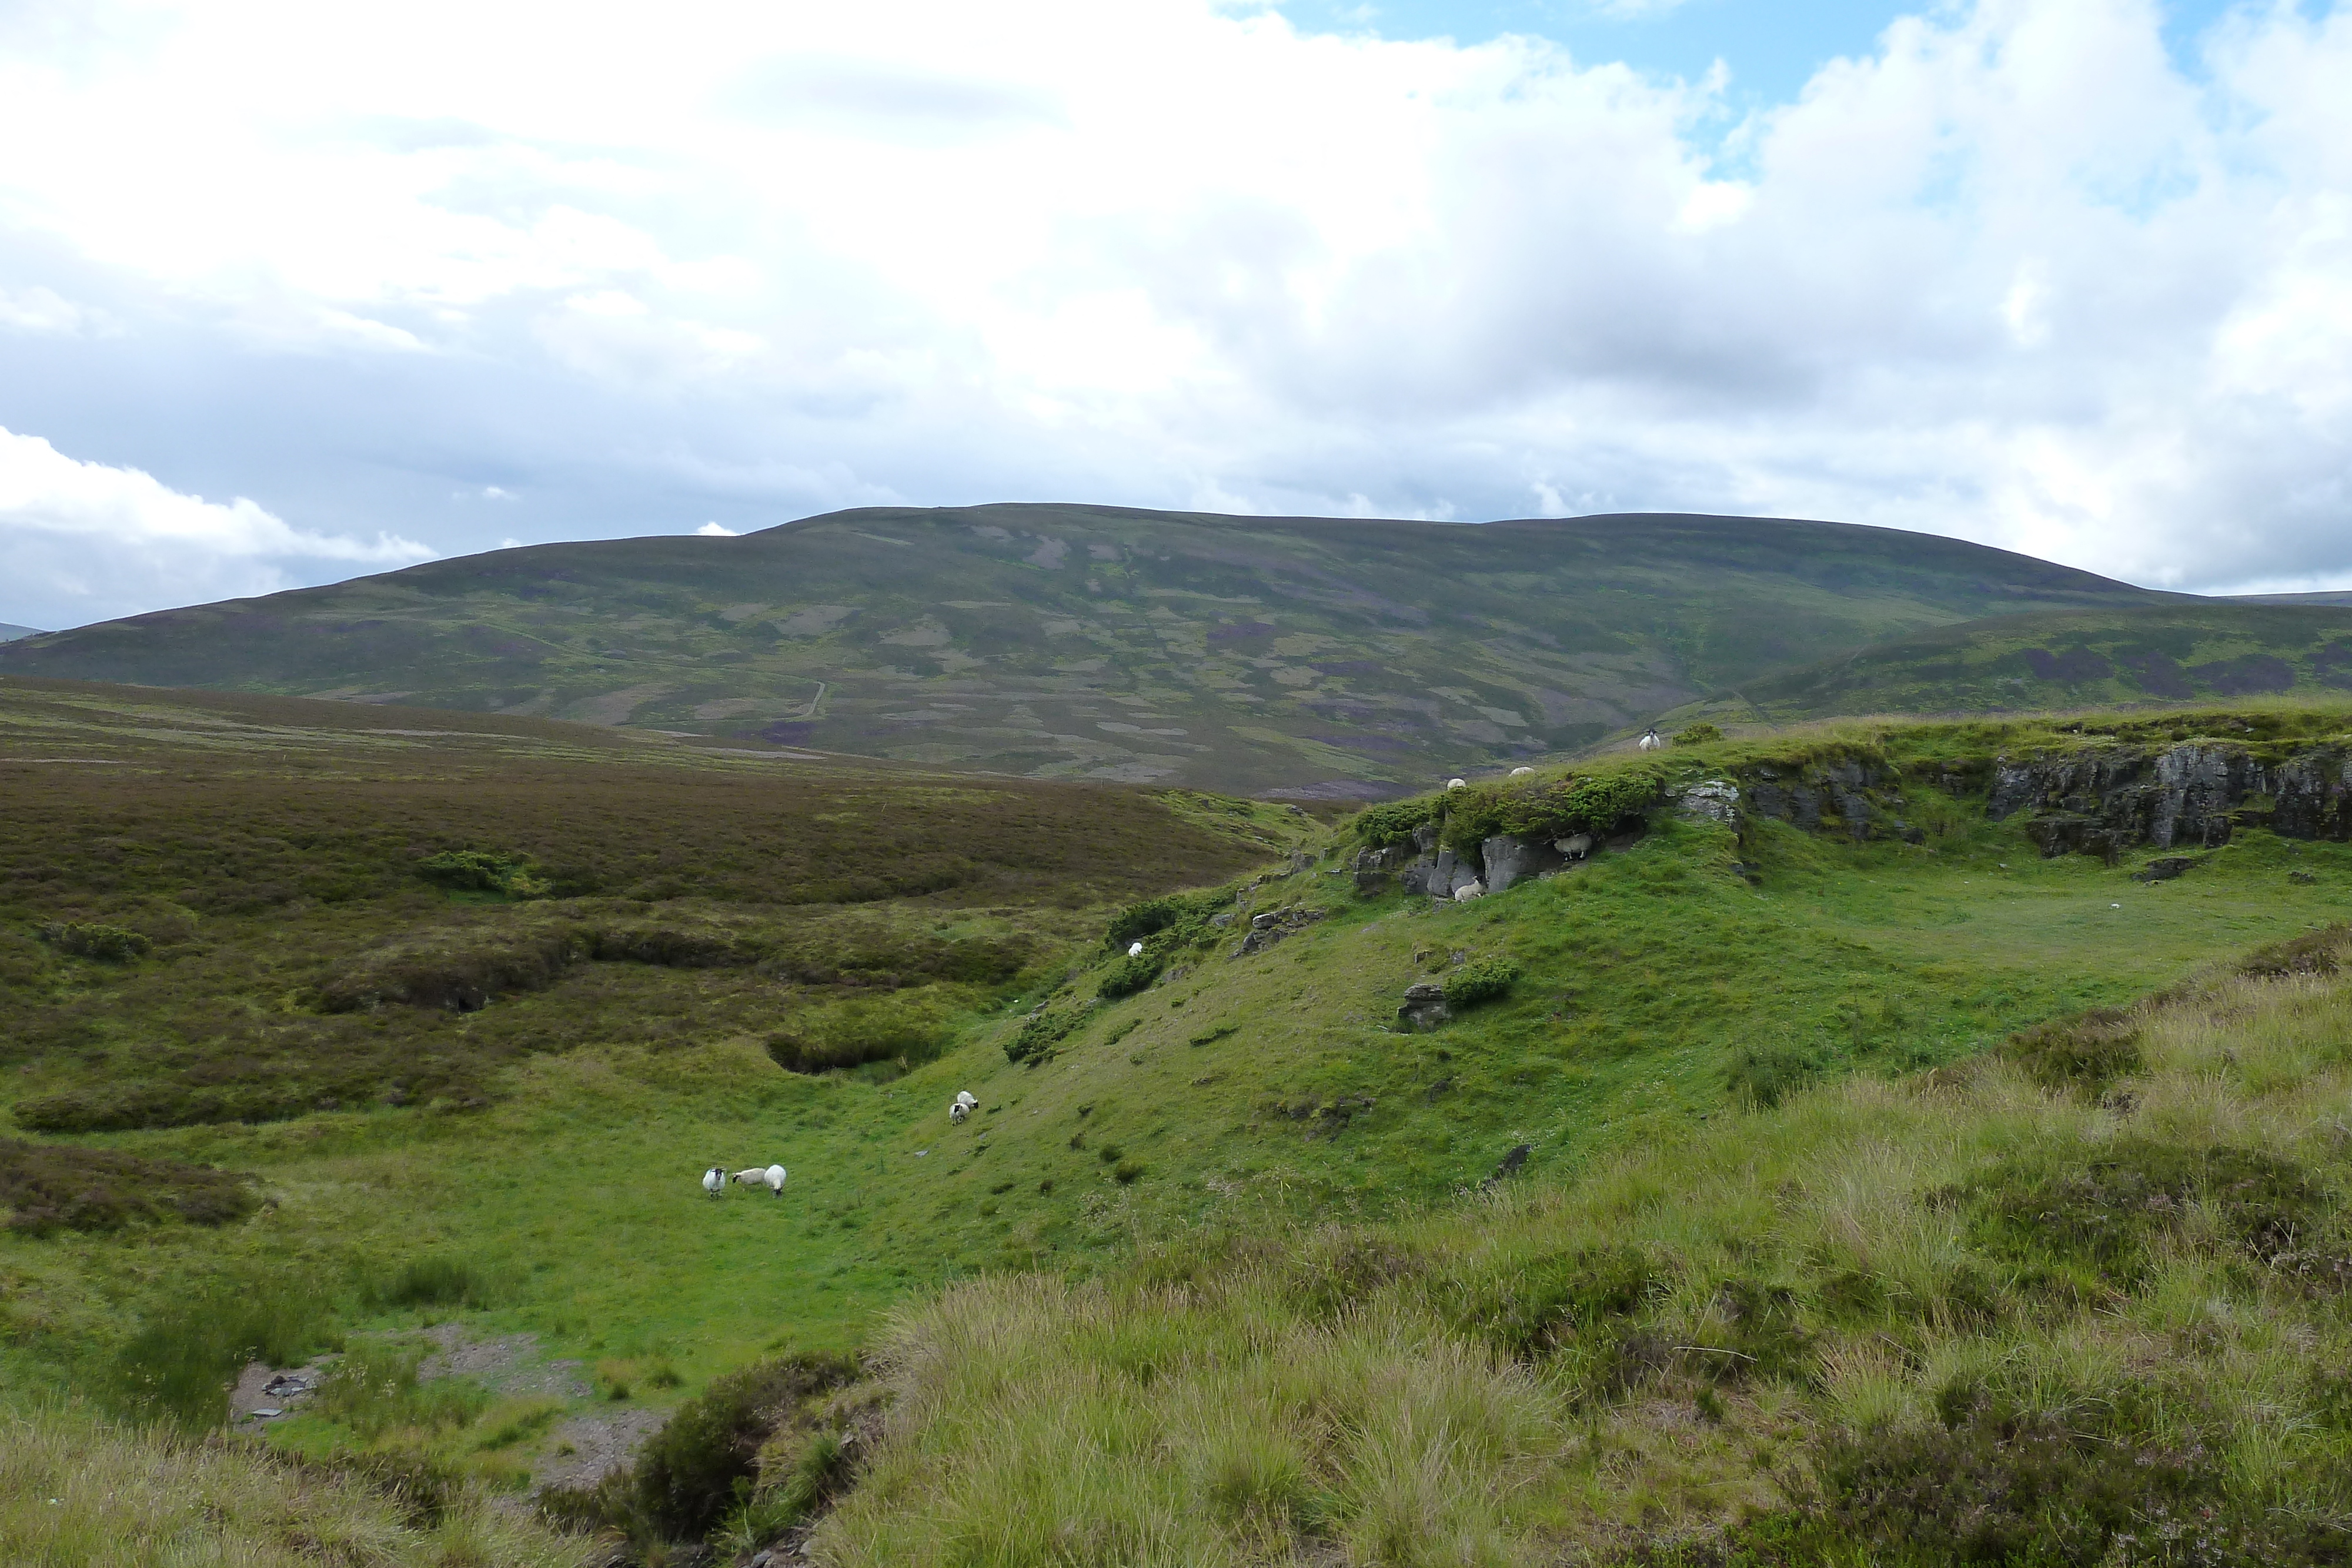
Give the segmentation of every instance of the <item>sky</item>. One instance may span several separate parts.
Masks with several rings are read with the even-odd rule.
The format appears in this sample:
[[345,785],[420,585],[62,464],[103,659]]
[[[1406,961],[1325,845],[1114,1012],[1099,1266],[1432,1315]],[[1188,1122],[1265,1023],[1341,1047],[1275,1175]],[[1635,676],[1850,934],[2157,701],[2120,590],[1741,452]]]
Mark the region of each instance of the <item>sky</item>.
[[0,622],[50,629],[550,539],[745,531],[846,506],[1056,500],[1238,512],[1486,519],[1648,509],[1826,517],[1958,536],[2157,587],[2240,592],[2352,585],[2352,0],[1947,0],[1922,5],[1693,0],[917,0],[319,5],[312,0],[0,0]]

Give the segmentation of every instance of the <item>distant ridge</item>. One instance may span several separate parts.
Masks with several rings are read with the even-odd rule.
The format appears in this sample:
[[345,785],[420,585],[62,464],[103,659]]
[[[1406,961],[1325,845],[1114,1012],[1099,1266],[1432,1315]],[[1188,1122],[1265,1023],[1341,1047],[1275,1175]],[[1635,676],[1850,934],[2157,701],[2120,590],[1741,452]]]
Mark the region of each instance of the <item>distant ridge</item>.
[[1843,715],[2025,712],[2100,707],[2241,702],[2250,697],[2327,695],[2339,701],[2352,689],[2352,605],[2206,601],[2001,616],[1925,631],[1801,666],[1769,674],[1669,715],[1670,723],[1695,718],[1783,722]]
[[7,623],[0,622],[0,643],[26,637],[44,634],[37,629]]
[[2255,604],[2329,606],[2352,606],[2352,590],[2336,590],[2295,593],[2222,596],[2229,601]]
[[436,562],[337,585],[131,618],[0,644],[0,672],[538,715],[1045,778],[1085,778],[1332,798],[1390,794],[1465,770],[1572,750],[1656,713],[1780,667],[1977,617],[2179,601],[2069,568],[1948,538],[1818,521],[1650,513],[1462,525],[1390,520],[1245,517],[1064,504],[875,508],[830,514],[736,538],[670,537],[529,547]]

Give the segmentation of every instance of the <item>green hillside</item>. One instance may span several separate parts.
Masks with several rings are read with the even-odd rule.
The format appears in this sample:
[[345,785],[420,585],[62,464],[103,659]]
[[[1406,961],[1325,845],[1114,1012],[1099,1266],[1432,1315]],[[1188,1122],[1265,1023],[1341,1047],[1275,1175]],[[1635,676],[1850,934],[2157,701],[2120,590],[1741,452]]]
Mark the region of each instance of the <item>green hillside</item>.
[[2352,687],[2352,606],[2201,601],[2019,614],[1917,632],[1831,658],[1730,684],[1727,690],[1668,714],[1668,725],[1693,719],[1774,723],[1841,715],[2040,711],[2283,697],[2335,700]]
[[[1993,764],[2203,744],[2278,758],[2341,753],[2352,709],[2161,714],[2091,731],[2019,724],[1821,727],[1482,783],[1428,803],[1465,847],[1513,811],[1738,777],[1756,803],[1736,828],[1657,804],[1559,874],[1447,904],[1355,878],[1359,850],[1426,814],[1407,801],[1340,830],[1267,803],[715,754],[652,737],[530,719],[0,681],[0,991],[8,1020],[0,1084],[0,1387],[25,1411],[57,1394],[207,1426],[245,1354],[351,1368],[266,1438],[323,1473],[520,1493],[684,1411],[635,1473],[546,1500],[560,1518],[655,1533],[761,1544],[812,1508],[830,1511],[811,1549],[825,1562],[1236,1562],[1904,1561],[1892,1548],[1984,1526],[2103,1562],[2122,1515],[2216,1521],[2286,1562],[2345,1501],[2311,1481],[2338,1451],[2332,1261],[2341,1008],[2324,942],[2234,979],[2237,956],[2352,918],[2352,848],[2273,834],[2288,798],[2252,797],[2226,848],[2042,859],[2023,818],[1987,816]],[[2084,1249],[2018,1239],[2004,1216],[2089,1180]],[[1489,974],[1500,993],[1428,1030],[1399,1019],[1405,988]],[[1765,789],[1809,785],[1868,801],[1829,832],[1769,815]],[[34,1471],[0,1469],[0,1548],[38,1541]],[[420,1380],[425,1324],[512,1364]],[[787,1165],[786,1196],[698,1190],[702,1167]],[[2148,1022],[2017,1032],[2176,988]],[[2047,1517],[1969,1510],[2049,1473]],[[2134,1414],[2113,1402],[2132,1384],[2216,1393]],[[1943,1521],[1919,1476],[1974,1475]]]
[[338,697],[576,719],[746,744],[786,746],[1022,775],[1358,797],[1400,792],[1480,766],[1572,750],[1656,712],[1795,660],[1982,615],[2147,601],[2159,596],[2046,562],[1940,538],[1818,522],[1656,515],[1465,526],[1337,519],[1261,519],[1062,505],[841,512],[736,538],[669,538],[534,547],[421,566],[341,585],[144,616],[5,643],[0,670],[20,674]]

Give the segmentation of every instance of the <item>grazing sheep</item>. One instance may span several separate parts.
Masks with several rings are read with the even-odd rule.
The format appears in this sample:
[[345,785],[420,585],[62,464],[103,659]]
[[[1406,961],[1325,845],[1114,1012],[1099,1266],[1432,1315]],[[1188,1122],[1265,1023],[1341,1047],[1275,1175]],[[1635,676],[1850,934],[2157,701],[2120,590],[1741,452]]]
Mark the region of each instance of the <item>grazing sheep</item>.
[[782,1197],[788,1173],[782,1165],[772,1165],[760,1174],[761,1179],[774,1196]]
[[751,1186],[760,1185],[765,1178],[766,1167],[751,1167],[733,1173],[732,1180],[740,1185]]
[[1517,777],[1531,775],[1535,770],[1530,766],[1520,766],[1510,770],[1510,777]]
[[1467,902],[1484,895],[1487,890],[1482,881],[1475,880],[1455,890],[1453,897],[1456,903]]
[[1661,748],[1664,743],[1654,727],[1647,728],[1637,744],[1640,750],[1646,752]]
[[1139,940],[1131,943],[1128,952],[1128,956],[1131,958],[1140,956],[1144,951],[1144,943]]
[[714,1197],[721,1195],[727,1184],[727,1176],[723,1167],[714,1166],[707,1169],[702,1177],[701,1185],[706,1193]]
[[1445,788],[1449,790],[1466,787],[1466,780],[1460,778],[1454,778],[1447,780]]
[[976,1098],[968,1091],[959,1091],[950,1106],[950,1112],[951,1122],[961,1124],[977,1106]]

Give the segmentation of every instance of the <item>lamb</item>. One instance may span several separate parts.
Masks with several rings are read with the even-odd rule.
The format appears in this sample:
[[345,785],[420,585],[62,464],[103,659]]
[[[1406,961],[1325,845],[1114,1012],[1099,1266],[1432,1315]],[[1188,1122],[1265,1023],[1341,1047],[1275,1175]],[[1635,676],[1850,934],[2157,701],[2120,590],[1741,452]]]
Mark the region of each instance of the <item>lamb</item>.
[[1640,750],[1646,752],[1661,748],[1664,743],[1654,727],[1647,728],[1637,744]]
[[722,1166],[714,1166],[706,1169],[701,1181],[701,1185],[706,1193],[714,1197],[720,1197],[727,1184],[727,1176]]

